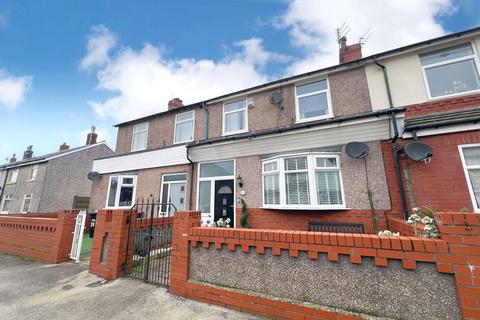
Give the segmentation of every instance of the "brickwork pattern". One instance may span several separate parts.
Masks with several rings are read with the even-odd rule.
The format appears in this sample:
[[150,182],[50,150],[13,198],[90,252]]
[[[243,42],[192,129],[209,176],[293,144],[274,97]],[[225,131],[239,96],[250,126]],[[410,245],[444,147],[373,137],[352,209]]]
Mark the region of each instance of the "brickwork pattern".
[[50,214],[55,218],[48,218],[42,217],[48,214],[40,214],[40,216],[10,216],[0,217],[0,252],[18,255],[50,263],[57,263],[69,260],[75,224],[75,220],[78,210],[67,211],[63,210],[56,214]]

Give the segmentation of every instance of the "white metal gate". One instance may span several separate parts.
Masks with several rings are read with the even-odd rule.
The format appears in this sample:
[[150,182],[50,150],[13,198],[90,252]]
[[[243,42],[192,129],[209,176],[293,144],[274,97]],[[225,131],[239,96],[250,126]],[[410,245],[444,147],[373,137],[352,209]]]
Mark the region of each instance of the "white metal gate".
[[70,258],[74,260],[77,264],[79,262],[84,232],[85,223],[86,219],[86,214],[87,216],[86,210],[82,210],[77,214],[75,228],[73,235],[72,247],[71,249]]

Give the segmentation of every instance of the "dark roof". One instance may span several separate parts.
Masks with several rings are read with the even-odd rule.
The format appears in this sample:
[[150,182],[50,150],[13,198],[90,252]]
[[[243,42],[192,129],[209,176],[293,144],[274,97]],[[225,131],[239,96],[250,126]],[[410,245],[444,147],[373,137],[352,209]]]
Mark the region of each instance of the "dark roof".
[[[33,157],[29,159],[17,161],[14,163],[8,163],[1,165],[0,164],[0,168],[13,167],[22,165],[27,164],[33,162],[45,161],[52,157],[65,153],[75,151],[88,147],[93,146],[93,145],[86,145],[78,147],[77,147],[62,151],[59,151],[39,156]],[[97,143],[95,145],[104,144],[105,142],[106,141],[102,141]]]
[[405,119],[405,131],[411,131],[421,129],[433,128],[437,128],[442,126],[458,124],[469,123],[478,123],[480,120],[480,108],[477,107],[472,108],[435,113],[430,114],[416,117],[408,119]]
[[249,92],[249,91],[261,89],[270,86],[292,81],[296,79],[324,72],[333,71],[337,69],[350,68],[354,68],[365,64],[378,58],[381,58],[389,55],[396,54],[423,46],[437,43],[449,39],[458,38],[479,32],[480,32],[480,27],[477,27],[435,38],[409,45],[378,53],[356,60],[341,64],[335,65],[288,77],[244,89],[219,96],[206,100],[187,105],[181,108],[177,108],[142,117],[120,123],[113,125],[116,127],[137,122],[142,121],[162,115],[177,112],[186,108],[202,107],[206,103],[216,100],[226,98],[230,96]]
[[405,108],[402,107],[398,108],[393,108],[385,109],[358,114],[314,121],[305,123],[300,123],[288,126],[245,133],[204,140],[195,141],[187,144],[187,147],[192,147],[209,144],[213,144],[227,141],[247,139],[262,136],[276,134],[295,130],[320,126],[335,123],[339,123],[372,117],[377,117],[394,113],[399,113],[405,111]]

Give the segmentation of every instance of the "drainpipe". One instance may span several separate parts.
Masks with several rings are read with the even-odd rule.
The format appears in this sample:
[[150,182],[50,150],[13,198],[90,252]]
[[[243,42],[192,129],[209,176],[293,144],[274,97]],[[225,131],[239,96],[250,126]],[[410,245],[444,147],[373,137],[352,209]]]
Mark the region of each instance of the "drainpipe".
[[[394,112],[389,113],[389,118],[393,127],[394,135],[391,139],[392,150],[395,170],[396,172],[398,185],[402,204],[402,208],[404,219],[407,220],[409,215],[408,210],[407,202],[404,185],[402,177],[401,168],[399,158],[399,151],[396,142],[399,136],[397,121],[396,116]],[[389,109],[394,109],[392,97],[388,77],[386,67],[378,62],[376,57],[374,57],[374,64],[381,68],[383,73],[389,104]]]
[[189,210],[192,210],[192,205],[193,187],[193,181],[194,173],[193,175],[194,167],[194,162],[191,160],[189,151],[190,149],[188,145],[186,147],[186,153],[187,159],[190,163],[191,171],[190,169],[190,174],[189,185],[190,183],[189,190]]
[[202,102],[202,106],[204,109],[206,114],[205,129],[205,140],[208,140],[209,128],[209,112],[207,104],[204,102]]

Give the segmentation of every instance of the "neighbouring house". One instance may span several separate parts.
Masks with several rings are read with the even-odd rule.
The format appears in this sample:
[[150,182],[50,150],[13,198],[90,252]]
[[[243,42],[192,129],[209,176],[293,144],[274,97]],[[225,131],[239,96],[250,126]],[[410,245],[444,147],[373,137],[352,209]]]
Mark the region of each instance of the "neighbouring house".
[[23,156],[22,160],[17,160],[14,154],[8,163],[0,166],[0,181],[2,188],[0,192],[1,199],[0,204],[0,214],[39,213],[57,212],[61,209],[82,208],[88,208],[91,186],[91,181],[87,179],[87,175],[91,170],[93,160],[97,158],[112,155],[114,151],[104,142],[96,142],[97,135],[93,130],[88,135],[86,145],[70,149],[66,143],[62,144],[57,152],[52,153],[41,156],[33,156],[32,146],[28,147]]
[[[366,71],[373,109],[382,109],[389,105],[406,109],[399,117],[404,124],[404,129],[400,134],[396,144],[396,153],[392,149],[392,142],[383,142],[384,159],[387,169],[387,177],[393,208],[405,208],[407,212],[413,207],[430,206],[440,211],[471,211],[480,212],[480,75],[479,51],[480,47],[480,29],[476,28],[424,42],[386,53],[378,57],[377,62],[385,67],[390,89],[385,88],[385,78],[381,69],[374,65],[367,66]],[[405,152],[413,140],[431,147],[432,156],[422,161],[414,161]],[[399,158],[404,194],[403,200],[394,170],[394,153]],[[391,99],[389,103],[389,92]]]
[[[100,173],[92,186],[90,209],[133,207],[137,199],[155,198],[164,203],[171,202],[178,209],[196,209],[201,211],[203,219],[231,218],[235,227],[239,227],[243,208],[249,213],[248,222],[253,228],[308,230],[313,224],[359,224],[368,233],[373,232],[375,219],[382,230],[388,227],[385,215],[406,216],[410,208],[417,205],[431,205],[441,210],[458,210],[463,207],[471,208],[478,182],[473,149],[468,144],[479,142],[478,126],[474,114],[478,113],[477,96],[471,94],[478,90],[478,52],[480,32],[478,28],[415,44],[363,58],[360,44],[348,45],[345,38],[339,39],[341,64],[238,91],[186,106],[177,98],[169,102],[167,111],[118,124],[116,155],[95,160],[92,171]],[[407,160],[402,147],[412,135],[428,144],[425,132],[430,132],[429,139],[438,139],[429,164]],[[345,153],[345,145],[351,142],[360,142],[368,145],[368,156],[362,159],[353,159]],[[455,120],[438,123],[439,119],[450,119],[450,111],[455,113]],[[431,128],[417,127],[431,122]]]

